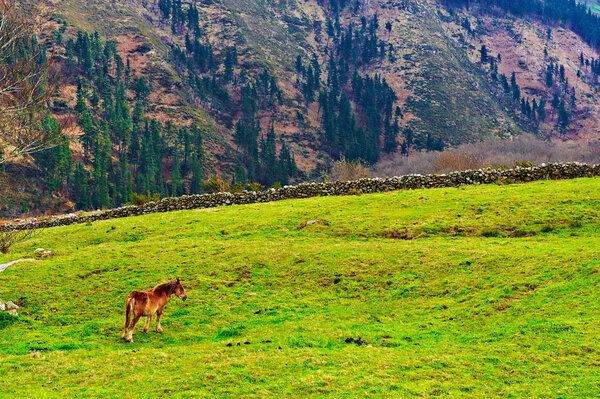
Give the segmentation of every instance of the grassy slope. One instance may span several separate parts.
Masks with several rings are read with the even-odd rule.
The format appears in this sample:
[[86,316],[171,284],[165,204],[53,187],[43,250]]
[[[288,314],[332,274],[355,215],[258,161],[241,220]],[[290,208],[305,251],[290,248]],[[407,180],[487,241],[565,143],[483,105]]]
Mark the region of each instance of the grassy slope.
[[[434,396],[448,393],[466,396],[588,397],[598,390],[598,332],[599,292],[600,178],[513,185],[406,191],[350,197],[321,198],[150,215],[40,231],[34,240],[17,245],[11,255],[0,255],[0,263],[27,256],[38,246],[53,248],[58,255],[44,262],[19,264],[0,274],[0,299],[18,301],[23,307],[18,321],[0,331],[0,397],[85,396],[120,396],[124,389],[144,397],[265,397],[269,396],[318,397]],[[185,281],[189,301],[171,300],[163,317],[164,334],[142,334],[140,324],[132,345],[120,340],[125,295],[133,289],[148,287],[178,275]],[[344,339],[360,337],[370,345],[345,344]],[[530,236],[508,237],[515,228]],[[414,240],[387,238],[413,236]]]

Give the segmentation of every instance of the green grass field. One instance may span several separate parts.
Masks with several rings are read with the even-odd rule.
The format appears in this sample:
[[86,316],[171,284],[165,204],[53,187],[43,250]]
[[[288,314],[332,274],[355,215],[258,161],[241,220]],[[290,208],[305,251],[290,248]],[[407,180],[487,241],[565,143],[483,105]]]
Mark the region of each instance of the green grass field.
[[[12,254],[0,255],[0,263],[30,256],[36,247],[51,247],[57,255],[41,262],[17,264],[0,274],[0,298],[22,305],[20,317],[0,319],[0,398],[44,397],[213,397],[217,398],[302,397],[360,398],[367,397],[594,397],[600,390],[599,330],[600,300],[600,178],[510,185],[405,191],[369,195],[310,199],[159,214],[42,230],[31,240],[14,246]],[[184,280],[189,300],[171,299],[163,317],[164,334],[141,332],[143,321],[138,324],[132,345],[121,340],[125,297],[132,289],[145,289],[177,276]]]

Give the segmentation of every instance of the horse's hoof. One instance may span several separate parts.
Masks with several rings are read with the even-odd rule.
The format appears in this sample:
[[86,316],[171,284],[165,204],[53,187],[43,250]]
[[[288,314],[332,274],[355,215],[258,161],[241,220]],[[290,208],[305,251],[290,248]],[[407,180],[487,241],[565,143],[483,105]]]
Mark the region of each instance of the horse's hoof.
[[156,332],[158,333],[162,333],[163,331],[163,329],[157,329]]

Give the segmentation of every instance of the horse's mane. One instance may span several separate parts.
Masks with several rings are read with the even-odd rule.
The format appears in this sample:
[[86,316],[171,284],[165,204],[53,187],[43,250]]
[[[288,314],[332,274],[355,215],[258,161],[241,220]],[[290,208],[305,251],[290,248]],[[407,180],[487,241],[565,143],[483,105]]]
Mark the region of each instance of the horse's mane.
[[173,280],[158,285],[153,288],[153,291],[165,291],[169,293],[173,292],[175,289],[177,285],[177,280]]

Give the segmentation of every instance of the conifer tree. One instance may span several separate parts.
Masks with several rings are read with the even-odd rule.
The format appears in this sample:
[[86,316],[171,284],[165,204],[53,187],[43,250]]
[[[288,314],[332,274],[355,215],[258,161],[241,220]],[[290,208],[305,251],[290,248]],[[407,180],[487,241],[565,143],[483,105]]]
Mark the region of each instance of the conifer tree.
[[488,54],[487,49],[485,45],[482,45],[480,51],[480,60],[481,64],[485,64],[488,63]]
[[89,185],[87,176],[86,172],[81,163],[78,163],[75,169],[73,177],[73,194],[77,210],[78,209],[89,209],[91,206],[91,202],[89,192]]
[[176,144],[174,148],[173,163],[171,173],[171,193],[173,197],[177,197],[183,195],[183,188],[181,182],[180,167],[180,163],[178,147]]

